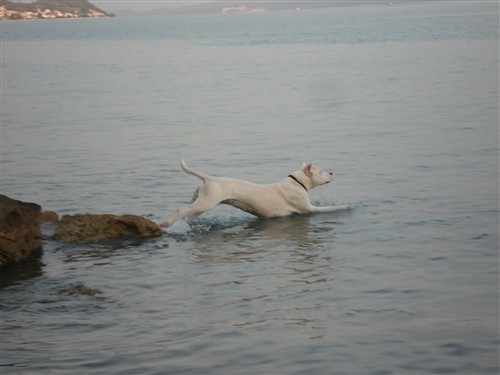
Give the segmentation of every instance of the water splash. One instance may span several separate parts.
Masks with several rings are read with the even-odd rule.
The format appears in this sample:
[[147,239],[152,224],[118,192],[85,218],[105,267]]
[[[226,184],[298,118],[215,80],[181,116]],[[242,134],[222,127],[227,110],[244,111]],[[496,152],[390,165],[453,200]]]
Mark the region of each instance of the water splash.
[[192,230],[190,225],[186,222],[181,220],[174,222],[170,227],[165,230],[166,233],[173,235],[184,235],[188,233]]

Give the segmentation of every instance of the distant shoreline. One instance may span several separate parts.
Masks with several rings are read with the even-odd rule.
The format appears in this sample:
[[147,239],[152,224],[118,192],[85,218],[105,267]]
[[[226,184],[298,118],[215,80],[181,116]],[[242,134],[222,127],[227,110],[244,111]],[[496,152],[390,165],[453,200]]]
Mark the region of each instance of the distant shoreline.
[[108,18],[113,17],[116,15],[104,11],[96,7],[86,0],[38,0],[32,3],[15,3],[9,0],[5,0],[0,8],[0,21],[35,20],[73,19],[90,18]]
[[0,9],[0,21],[19,21],[42,20],[50,20],[73,19],[103,18],[107,18],[114,17],[114,15],[95,11],[91,10],[84,15],[78,13],[74,13],[48,10],[37,10],[33,12],[29,11],[25,12],[20,12],[11,10],[7,10],[2,6]]

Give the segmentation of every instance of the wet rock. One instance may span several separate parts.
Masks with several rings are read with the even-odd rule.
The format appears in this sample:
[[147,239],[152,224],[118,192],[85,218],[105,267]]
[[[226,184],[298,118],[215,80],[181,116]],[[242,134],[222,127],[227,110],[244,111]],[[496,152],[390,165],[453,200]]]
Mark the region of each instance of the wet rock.
[[42,248],[42,239],[40,225],[40,216],[41,208],[38,204],[24,202],[12,199],[4,195],[0,195],[0,267],[12,262],[16,262],[25,259],[33,252]]
[[56,223],[59,221],[59,217],[57,213],[53,211],[42,211],[40,217],[40,222],[43,223]]
[[93,242],[113,239],[136,238],[144,238],[160,236],[164,233],[155,222],[136,215],[122,215],[120,216],[108,214],[81,214],[77,215],[64,215],[61,219],[59,225],[56,230],[54,237],[58,241],[71,243],[78,242]]

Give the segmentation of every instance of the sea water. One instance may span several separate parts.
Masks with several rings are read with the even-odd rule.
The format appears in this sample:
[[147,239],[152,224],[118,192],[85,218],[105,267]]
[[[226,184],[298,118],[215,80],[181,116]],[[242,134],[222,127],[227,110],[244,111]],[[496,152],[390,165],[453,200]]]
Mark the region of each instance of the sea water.
[[[315,205],[352,203],[353,211],[262,220],[230,207],[220,207],[158,239],[68,246],[51,240],[53,225],[44,226],[43,252],[24,263],[1,269],[1,374],[461,374],[497,374],[499,370],[499,243],[498,2],[448,2],[435,4],[385,5],[248,14],[14,22],[2,22],[1,192],[12,198],[38,203],[60,214],[93,213],[138,214],[160,223],[178,207],[189,202],[199,180],[180,171],[181,156],[192,167],[211,174],[267,183],[280,180],[309,160],[334,173],[334,182],[310,193]],[[65,293],[74,285],[83,285],[95,293]]]

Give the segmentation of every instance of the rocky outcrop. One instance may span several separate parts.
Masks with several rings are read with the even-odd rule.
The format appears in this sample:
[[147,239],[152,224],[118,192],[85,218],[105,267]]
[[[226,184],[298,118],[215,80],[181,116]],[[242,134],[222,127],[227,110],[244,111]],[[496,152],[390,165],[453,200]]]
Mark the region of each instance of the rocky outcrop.
[[7,0],[3,0],[0,9],[0,20],[20,20],[43,19],[78,18],[86,18],[113,17],[114,15],[106,12],[96,7],[86,0],[38,0],[32,3],[26,3],[14,2]]
[[18,201],[10,198],[4,195],[0,195],[0,267],[12,262],[23,260],[33,252],[42,249],[42,239],[40,225],[40,217],[41,207],[37,204]]
[[108,214],[80,214],[78,215],[64,215],[61,219],[55,233],[54,238],[58,241],[70,243],[79,242],[95,242],[104,240],[128,238],[144,238],[160,236],[164,233],[155,222],[136,215],[122,215],[120,216]]
[[117,239],[131,239],[155,237],[163,235],[163,232],[157,224],[150,220],[136,215],[87,214],[73,215],[66,215],[58,222],[58,215],[54,212],[41,212],[41,207],[34,203],[28,203],[12,199],[4,195],[0,195],[0,268],[7,264],[20,261],[26,258],[33,252],[42,249],[42,240],[41,223],[47,222],[58,223],[54,236],[55,240],[68,243],[82,242],[86,243]]

